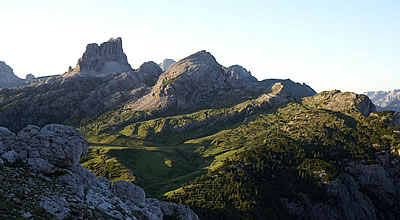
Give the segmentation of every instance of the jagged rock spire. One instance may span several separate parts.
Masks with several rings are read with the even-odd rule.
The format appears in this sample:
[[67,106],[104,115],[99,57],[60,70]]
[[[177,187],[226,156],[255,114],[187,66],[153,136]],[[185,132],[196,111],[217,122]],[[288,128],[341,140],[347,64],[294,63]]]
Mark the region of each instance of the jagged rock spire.
[[85,51],[83,55],[78,61],[77,65],[73,70],[69,69],[67,73],[63,76],[84,75],[106,75],[111,73],[120,72],[124,72],[128,71],[132,69],[130,65],[127,60],[127,57],[123,51],[122,44],[122,40],[119,36],[118,38],[112,38],[108,41],[103,43],[99,46],[98,44],[94,43],[88,44]]

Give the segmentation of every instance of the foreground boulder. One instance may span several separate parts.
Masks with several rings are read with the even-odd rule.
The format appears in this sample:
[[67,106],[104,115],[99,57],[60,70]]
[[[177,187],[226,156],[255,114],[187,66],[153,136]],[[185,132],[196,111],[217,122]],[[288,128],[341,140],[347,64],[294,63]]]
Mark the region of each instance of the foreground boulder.
[[180,204],[159,201],[155,199],[146,199],[143,189],[129,182],[117,181],[112,187],[109,180],[103,178],[99,179],[91,172],[79,164],[79,158],[88,152],[88,145],[84,139],[82,133],[68,126],[56,125],[48,125],[42,128],[35,126],[29,125],[16,135],[5,128],[0,128],[0,181],[2,185],[0,189],[0,215],[6,219],[13,218],[38,219],[161,219],[165,218],[180,219],[198,219],[197,215],[188,207]]
[[[24,147],[23,148],[30,152],[31,157],[41,157],[57,167],[68,167],[79,164],[79,161],[82,156],[88,152],[88,145],[84,138],[82,133],[71,127],[67,126],[53,124],[45,126],[41,129],[36,126],[28,126],[18,133],[18,136],[23,143]],[[35,153],[35,156],[31,155]]]

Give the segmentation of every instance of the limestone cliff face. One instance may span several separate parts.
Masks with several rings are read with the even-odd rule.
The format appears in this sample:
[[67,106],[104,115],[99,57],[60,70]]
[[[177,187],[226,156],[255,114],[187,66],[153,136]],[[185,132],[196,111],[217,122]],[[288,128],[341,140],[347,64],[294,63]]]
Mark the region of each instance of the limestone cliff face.
[[118,181],[113,184],[106,178],[98,178],[88,170],[79,164],[79,160],[88,150],[88,145],[81,132],[76,130],[72,127],[52,124],[41,128],[29,125],[16,134],[11,132],[6,128],[0,127],[0,179],[2,186],[0,190],[0,216],[4,219],[144,219],[161,220],[165,218],[172,218],[188,220],[197,220],[198,216],[188,207],[183,205],[169,202],[162,202],[155,199],[146,198],[143,189],[129,182]]
[[121,38],[112,38],[108,41],[103,43],[99,46],[98,44],[94,43],[87,45],[86,50],[83,55],[79,60],[75,68],[73,69],[70,68],[67,73],[63,75],[65,77],[77,75],[96,75],[96,76],[128,71],[132,69],[130,65],[127,60],[127,57],[123,51]]
[[24,85],[24,81],[16,76],[13,71],[13,69],[4,62],[2,61],[0,61],[0,88],[3,88],[16,87]]

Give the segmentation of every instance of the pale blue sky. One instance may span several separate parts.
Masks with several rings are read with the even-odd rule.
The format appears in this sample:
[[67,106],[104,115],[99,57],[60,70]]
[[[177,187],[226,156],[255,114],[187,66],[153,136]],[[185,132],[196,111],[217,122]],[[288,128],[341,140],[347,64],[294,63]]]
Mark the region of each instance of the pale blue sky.
[[53,1],[47,0],[24,1],[20,0],[6,1],[0,0],[0,58],[10,65],[18,76],[23,77],[29,72],[37,76],[64,73],[69,66],[74,66],[84,51],[87,43],[101,43],[112,37],[122,37],[124,50],[132,67],[137,68],[143,62],[152,60],[158,63],[165,58],[171,58],[177,60],[203,49],[212,53],[221,64],[227,66],[238,64],[248,69],[260,80],[267,78],[289,78],[295,81],[307,83],[317,91],[336,89],[344,91],[364,92],[370,90],[392,90],[400,87],[400,1],[337,0],[333,1],[310,0],[286,1],[212,1],[208,0],[194,1],[139,1],[125,0],[103,1],[85,0]]

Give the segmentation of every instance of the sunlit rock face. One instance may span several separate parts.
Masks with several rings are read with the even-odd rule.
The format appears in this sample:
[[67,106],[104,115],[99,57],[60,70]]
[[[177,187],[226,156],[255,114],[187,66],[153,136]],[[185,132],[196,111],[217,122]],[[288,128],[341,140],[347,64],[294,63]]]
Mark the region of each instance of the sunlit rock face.
[[170,66],[175,63],[176,63],[176,61],[172,59],[164,59],[162,63],[158,64],[160,68],[161,68],[163,72],[167,70],[169,67]]
[[83,55],[78,61],[77,66],[73,69],[69,68],[67,73],[62,76],[66,76],[64,77],[79,75],[89,75],[94,76],[105,75],[113,73],[122,72],[126,72],[132,69],[130,65],[127,60],[127,57],[123,51],[121,38],[112,38],[108,41],[103,43],[99,46],[98,44],[94,43],[87,45],[86,50]]
[[[204,50],[186,57],[171,65],[166,71],[161,74],[151,92],[134,103],[127,105],[127,107],[137,110],[146,110],[157,109],[157,111],[170,111],[173,109],[178,110],[195,108],[200,106],[204,108],[216,108],[218,105],[223,106],[237,104],[251,97],[255,98],[265,93],[268,88],[278,81],[284,80],[269,80],[259,81],[248,71],[244,68],[238,65],[227,67],[220,65],[212,54]],[[297,90],[292,95],[302,97],[316,94],[311,88],[301,85],[296,85]],[[285,82],[287,86],[294,83]]]

